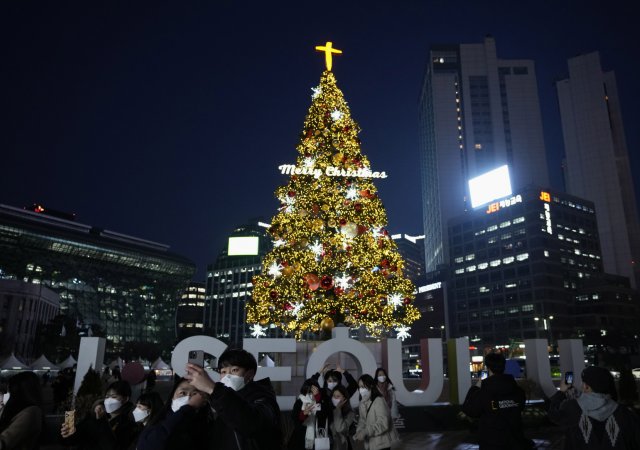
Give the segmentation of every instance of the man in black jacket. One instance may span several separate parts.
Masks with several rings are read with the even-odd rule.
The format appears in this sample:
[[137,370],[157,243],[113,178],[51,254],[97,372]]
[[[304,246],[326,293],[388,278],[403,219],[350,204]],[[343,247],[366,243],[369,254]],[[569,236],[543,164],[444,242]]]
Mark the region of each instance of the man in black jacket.
[[221,381],[217,383],[213,382],[203,368],[192,364],[187,365],[187,378],[194,387],[200,391],[210,394],[210,403],[215,412],[214,441],[210,449],[223,450],[281,450],[282,440],[280,413],[275,394],[269,379],[253,380],[257,370],[257,363],[253,355],[242,349],[228,349],[218,358]]
[[561,380],[560,391],[553,395],[550,400],[549,418],[552,422],[567,427],[565,448],[573,450],[604,449],[640,449],[640,420],[634,412],[616,402],[617,396],[613,377],[609,371],[603,367],[589,366],[582,373],[582,393],[578,392],[575,388]]
[[485,355],[484,361],[490,375],[484,380],[479,380],[476,386],[470,388],[463,405],[463,412],[470,417],[479,419],[479,450],[504,450],[527,449],[533,448],[533,442],[524,437],[522,426],[521,413],[525,405],[525,393],[517,384],[512,375],[504,374],[506,362],[503,355],[495,353]]

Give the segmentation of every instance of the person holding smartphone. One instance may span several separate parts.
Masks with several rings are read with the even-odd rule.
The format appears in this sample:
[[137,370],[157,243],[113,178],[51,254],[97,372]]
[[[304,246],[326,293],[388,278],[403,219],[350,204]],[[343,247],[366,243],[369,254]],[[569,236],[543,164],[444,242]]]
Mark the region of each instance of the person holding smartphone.
[[210,396],[209,404],[215,412],[213,432],[216,450],[256,449],[267,450],[282,450],[282,437],[279,408],[274,390],[269,379],[254,380],[257,369],[257,361],[252,354],[243,349],[226,349],[218,359],[218,367],[221,377],[220,382],[214,382],[201,366],[188,363],[186,377],[194,388]]
[[480,377],[476,386],[472,386],[466,396],[462,409],[467,416],[478,419],[479,445],[480,450],[489,449],[517,449],[522,450],[535,448],[533,441],[524,437],[521,415],[525,405],[525,393],[517,384],[513,376],[505,373],[506,361],[503,355],[496,353],[490,353],[484,356],[484,362],[489,375],[484,379]]
[[566,376],[561,382],[559,391],[550,398],[548,416],[552,422],[566,428],[566,448],[575,449],[640,449],[640,419],[636,413],[623,406],[618,404],[614,379],[609,370],[603,367],[591,366],[584,369],[581,375],[582,385],[580,391],[567,382]]

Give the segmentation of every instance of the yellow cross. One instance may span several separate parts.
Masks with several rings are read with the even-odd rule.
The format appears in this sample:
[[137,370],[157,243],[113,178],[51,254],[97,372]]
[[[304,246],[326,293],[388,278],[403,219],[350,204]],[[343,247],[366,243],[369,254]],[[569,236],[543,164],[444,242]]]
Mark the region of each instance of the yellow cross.
[[316,46],[315,49],[325,53],[325,57],[327,69],[330,72],[332,68],[332,53],[339,54],[343,51],[336,49],[332,48],[332,42],[326,42],[325,46]]

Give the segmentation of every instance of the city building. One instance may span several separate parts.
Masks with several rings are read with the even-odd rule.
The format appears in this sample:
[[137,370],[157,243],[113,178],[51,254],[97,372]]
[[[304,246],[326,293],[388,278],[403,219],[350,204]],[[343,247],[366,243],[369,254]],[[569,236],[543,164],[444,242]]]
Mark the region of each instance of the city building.
[[468,336],[477,347],[508,346],[528,338],[545,338],[553,342],[563,338],[584,338],[586,343],[595,335],[615,334],[628,337],[637,334],[638,294],[623,277],[606,274],[603,270],[595,208],[592,202],[543,188],[529,187],[510,197],[496,200],[449,221],[449,235],[451,252],[448,314],[451,337]]
[[59,295],[61,314],[75,318],[79,323],[99,327],[106,334],[108,351],[118,352],[128,342],[134,341],[159,344],[162,348],[171,348],[175,342],[175,314],[178,299],[195,272],[195,265],[185,258],[170,252],[169,246],[45,214],[45,207],[42,212],[29,211],[0,204],[0,279],[17,280],[46,287]]
[[614,71],[602,71],[599,54],[595,52],[568,59],[569,77],[556,83],[565,147],[565,180],[567,193],[592,200],[596,208],[604,268],[606,272],[628,277],[634,287],[638,287],[640,280],[640,226],[621,112],[620,102]]
[[475,176],[505,164],[509,165],[512,184],[516,189],[532,183],[545,186],[549,185],[542,126],[534,64],[532,60],[507,60],[498,58],[494,38],[486,37],[483,43],[431,46],[420,97],[420,145],[425,243],[426,271],[433,271],[449,260],[447,228],[448,220],[470,209],[467,181]]
[[59,313],[59,296],[55,292],[41,284],[26,283],[20,280],[0,280],[0,355],[6,356],[14,354],[25,359],[31,359],[36,357],[34,350],[37,325],[47,323]]
[[[218,256],[215,263],[207,266],[205,328],[205,334],[211,335],[229,344],[241,346],[244,337],[250,336],[249,326],[246,322],[245,304],[250,300],[253,289],[252,278],[260,273],[262,269],[262,258],[272,249],[272,241],[267,234],[268,224],[256,220],[248,224],[236,228],[229,237],[227,243]],[[270,338],[275,330],[266,332]]]
[[176,334],[179,341],[191,336],[204,334],[205,300],[206,302],[205,287],[205,283],[191,282],[179,298],[176,314]]
[[424,284],[425,279],[424,260],[424,235],[413,236],[406,234],[394,234],[390,236],[396,244],[399,252],[405,262],[404,271],[404,275],[412,281],[416,286]]

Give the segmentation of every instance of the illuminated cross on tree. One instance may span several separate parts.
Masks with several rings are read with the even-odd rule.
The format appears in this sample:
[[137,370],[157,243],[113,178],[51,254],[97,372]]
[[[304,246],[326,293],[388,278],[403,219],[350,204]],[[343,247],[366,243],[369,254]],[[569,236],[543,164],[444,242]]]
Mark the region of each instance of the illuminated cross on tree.
[[316,46],[315,49],[325,53],[325,58],[327,70],[331,72],[332,66],[332,54],[341,54],[343,51],[336,49],[332,48],[332,42],[328,41],[324,46]]

